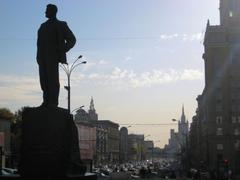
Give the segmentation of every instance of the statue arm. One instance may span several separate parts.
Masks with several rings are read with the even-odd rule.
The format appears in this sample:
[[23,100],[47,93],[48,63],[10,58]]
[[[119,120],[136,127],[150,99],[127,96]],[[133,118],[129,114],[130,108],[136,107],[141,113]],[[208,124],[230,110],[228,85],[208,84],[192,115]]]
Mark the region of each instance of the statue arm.
[[68,26],[67,23],[63,23],[65,24],[64,27],[64,33],[65,45],[65,49],[64,47],[65,52],[67,52],[75,45],[76,41],[76,39],[73,33]]
[[37,54],[36,59],[39,65],[40,61],[40,36],[39,38],[40,34],[40,31],[39,33],[40,29],[40,27],[37,33]]

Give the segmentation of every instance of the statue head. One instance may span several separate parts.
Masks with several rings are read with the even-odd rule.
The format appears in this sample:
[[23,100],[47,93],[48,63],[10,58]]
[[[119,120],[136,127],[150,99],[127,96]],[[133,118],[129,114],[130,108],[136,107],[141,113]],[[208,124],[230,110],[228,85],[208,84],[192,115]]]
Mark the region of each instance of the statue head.
[[52,4],[48,4],[46,9],[45,16],[50,19],[53,18],[55,18],[57,13],[57,9],[58,10],[56,5]]

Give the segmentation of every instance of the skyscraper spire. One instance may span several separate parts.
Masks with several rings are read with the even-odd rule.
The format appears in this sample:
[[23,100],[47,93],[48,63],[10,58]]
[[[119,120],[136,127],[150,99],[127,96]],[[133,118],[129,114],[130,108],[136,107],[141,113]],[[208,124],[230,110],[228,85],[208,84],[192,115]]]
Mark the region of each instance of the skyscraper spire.
[[96,120],[94,121],[98,120],[98,114],[96,112],[94,105],[93,97],[91,97],[90,106],[88,112],[91,120]]
[[90,105],[89,109],[90,111],[94,111],[95,112],[94,104],[93,97],[91,97]]
[[182,104],[182,115],[186,116],[185,115],[184,110],[184,104]]
[[185,122],[186,120],[184,109],[184,103],[182,106],[182,113],[181,118],[181,122]]

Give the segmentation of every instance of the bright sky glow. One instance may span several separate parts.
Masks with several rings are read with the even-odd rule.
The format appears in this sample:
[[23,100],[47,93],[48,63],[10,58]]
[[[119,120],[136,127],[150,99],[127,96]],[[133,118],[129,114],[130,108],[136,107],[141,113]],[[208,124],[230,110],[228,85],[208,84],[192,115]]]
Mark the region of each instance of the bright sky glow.
[[[181,107],[184,102],[186,116],[190,122],[195,112],[196,106],[196,98],[202,91],[204,87],[204,66],[202,58],[203,48],[203,40],[207,19],[210,19],[210,24],[219,24],[219,0],[120,0],[116,1],[106,0],[93,0],[49,1],[45,0],[37,1],[28,0],[22,1],[0,0],[0,19],[1,23],[0,34],[0,106],[10,108],[13,112],[23,106],[38,106],[41,102],[41,93],[38,76],[38,69],[36,61],[36,41],[38,28],[46,19],[44,15],[46,4],[51,3],[58,5],[58,19],[66,21],[77,38],[77,44],[68,55],[68,61],[73,62],[81,53],[88,64],[78,66],[72,74],[72,109],[84,105],[88,111],[91,95],[94,99],[95,107],[100,119],[107,119],[122,124],[132,124],[147,123],[152,124],[171,123],[171,118],[179,119],[181,114]],[[159,125],[151,126],[142,126],[132,125],[129,129],[130,133],[147,134],[151,135],[148,139],[159,141],[157,145],[162,147],[168,140],[170,128],[176,128],[176,126]],[[66,77],[63,71],[60,71],[61,82],[60,107],[67,107],[67,94],[63,87],[66,83]]]

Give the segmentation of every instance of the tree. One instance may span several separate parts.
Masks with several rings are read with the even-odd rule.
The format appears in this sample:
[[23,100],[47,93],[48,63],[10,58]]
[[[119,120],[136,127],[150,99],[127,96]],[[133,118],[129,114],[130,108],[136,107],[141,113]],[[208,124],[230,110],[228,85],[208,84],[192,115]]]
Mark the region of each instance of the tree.
[[22,112],[24,111],[25,107],[23,107],[21,108],[14,113],[14,117],[12,121],[11,128],[11,132],[14,134],[18,134],[21,128],[22,118]]
[[0,119],[13,120],[14,119],[14,115],[9,109],[5,108],[0,108]]
[[11,162],[13,167],[16,167],[19,162],[18,163],[19,159],[20,148],[21,140],[21,132],[22,118],[22,114],[25,108],[26,107],[22,107],[14,113],[14,117],[11,124],[11,146],[12,158],[12,162]]

